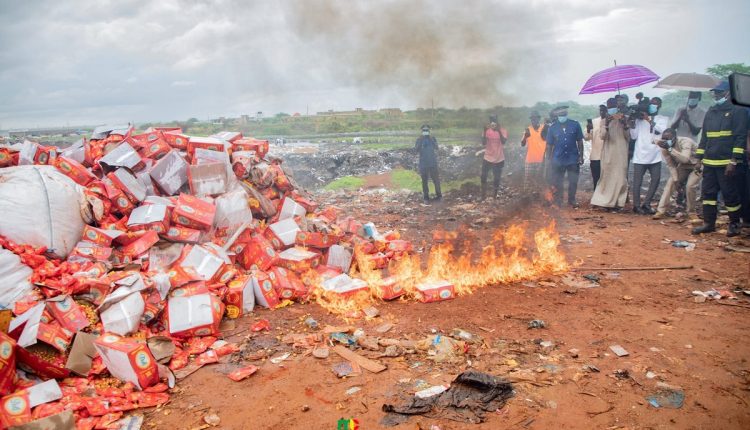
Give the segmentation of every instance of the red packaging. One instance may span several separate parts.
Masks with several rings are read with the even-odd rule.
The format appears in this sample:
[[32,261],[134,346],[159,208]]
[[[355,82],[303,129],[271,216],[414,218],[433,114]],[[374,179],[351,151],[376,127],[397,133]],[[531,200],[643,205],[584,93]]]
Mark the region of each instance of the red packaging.
[[190,136],[187,145],[187,151],[190,158],[194,157],[195,149],[198,148],[202,148],[207,150],[211,150],[221,152],[225,152],[225,143],[221,140],[213,138],[207,137],[198,137]]
[[159,234],[155,231],[147,231],[143,236],[124,247],[122,249],[123,254],[130,257],[136,257],[143,254],[151,248],[155,244],[159,241]]
[[196,357],[196,363],[200,365],[204,365],[208,364],[217,363],[219,358],[217,353],[213,350],[209,350],[201,354]]
[[268,152],[269,148],[269,144],[268,140],[262,140],[251,138],[244,138],[235,140],[232,144],[233,151],[252,151],[256,153],[259,158],[263,158]]
[[189,283],[200,283],[205,287],[202,277],[191,267],[183,267],[177,264],[172,267],[168,273],[170,284],[173,288],[178,288]]
[[405,292],[396,277],[393,276],[382,279],[382,283],[378,287],[379,291],[379,295],[382,300],[392,300],[404,295]]
[[118,168],[118,169],[106,175],[115,187],[122,191],[131,202],[136,203],[141,202],[145,199],[147,191],[143,184],[134,175],[124,168]]
[[183,150],[187,149],[188,137],[181,134],[183,130],[176,130],[172,131],[166,131],[163,133],[163,137],[172,148]]
[[322,257],[321,254],[313,252],[300,248],[290,248],[279,253],[279,265],[292,271],[299,273],[303,273],[318,266]]
[[208,350],[211,345],[216,342],[217,338],[212,336],[208,336],[206,337],[194,337],[189,339],[186,343],[186,350],[189,355],[195,355],[200,354]]
[[110,247],[112,243],[113,238],[118,235],[117,230],[106,230],[86,225],[85,224],[83,232],[82,240],[93,243],[100,246],[106,247]]
[[295,273],[288,271],[281,267],[274,267],[268,272],[269,276],[274,284],[274,287],[281,300],[293,300],[297,298],[302,298],[306,296],[308,291],[300,279]]
[[[307,213],[313,213],[318,207],[318,203],[312,200],[306,198],[301,195],[295,191],[292,191],[290,194],[293,199],[300,205],[303,206]],[[334,210],[335,212],[335,207]]]
[[182,338],[188,338],[194,336],[220,335],[219,327],[224,311],[224,306],[220,299],[212,294],[208,293],[188,296],[174,296],[169,299],[165,314],[167,328],[171,336]]
[[267,270],[273,265],[278,262],[278,255],[271,243],[262,236],[258,235],[253,237],[245,245],[238,257],[238,261],[241,266],[248,270],[254,269]]
[[426,303],[452,299],[455,298],[455,293],[454,286],[450,283],[446,281],[437,281],[433,282],[428,282],[420,284],[416,286],[416,293],[417,297],[421,302]]
[[127,215],[136,207],[133,203],[120,189],[112,185],[110,185],[106,182],[104,182],[108,192],[108,196],[112,204],[113,209],[123,215]]
[[240,275],[229,283],[227,293],[224,299],[226,305],[227,317],[232,318],[238,318],[248,312],[252,311],[255,303],[252,279],[249,275]]
[[25,349],[17,346],[16,351],[18,363],[25,365],[41,378],[52,379],[62,379],[68,377],[71,372],[63,367],[64,362],[59,365],[58,364],[45,361],[39,358]]
[[30,422],[32,418],[30,403],[28,394],[24,389],[15,393],[6,396],[0,399],[0,427],[4,428],[8,428],[12,426],[21,425]]
[[156,160],[164,156],[171,150],[171,146],[167,142],[167,141],[158,137],[154,140],[152,140],[144,144],[141,149],[140,154],[144,157]]
[[208,230],[212,227],[216,209],[215,205],[204,201],[196,197],[186,194],[180,194],[174,210],[172,214],[172,220],[177,224],[190,228],[201,230]]
[[235,370],[228,374],[228,377],[234,381],[238,382],[245,379],[258,371],[258,366],[251,365]]
[[166,232],[161,234],[161,237],[166,240],[173,242],[184,243],[198,243],[200,239],[203,232],[201,231],[178,225],[171,225]]
[[109,261],[113,251],[112,248],[99,246],[88,242],[79,242],[71,252],[68,257],[68,261],[73,261],[80,262],[73,257],[90,261],[99,262],[104,262]]
[[9,167],[17,163],[18,162],[14,163],[13,157],[11,154],[9,149],[5,148],[0,148],[0,167]]
[[111,374],[121,380],[133,383],[139,390],[159,383],[157,363],[146,344],[138,342],[131,338],[125,338],[114,334],[106,333],[93,342],[105,365]]
[[16,372],[16,342],[7,334],[1,331],[0,332],[0,397],[11,393],[14,389],[14,383]]
[[80,163],[74,160],[61,156],[56,158],[55,165],[60,171],[80,185],[85,186],[97,179],[87,168]]
[[280,302],[277,292],[274,288],[273,283],[270,277],[266,272],[260,271],[252,271],[253,287],[255,294],[255,298],[258,304],[267,308],[273,308],[279,304]]
[[365,258],[370,261],[375,268],[382,269],[386,268],[388,265],[388,258],[384,253],[378,252],[379,253],[365,255]]
[[306,232],[300,231],[296,233],[295,244],[302,246],[308,246],[323,249],[327,248],[339,242],[341,238],[336,235],[326,233],[314,232]]
[[89,326],[90,322],[81,308],[70,296],[66,296],[62,299],[47,300],[47,308],[60,325],[69,331],[74,333]]
[[411,242],[403,240],[392,240],[387,243],[386,247],[385,247],[387,251],[392,252],[408,252],[412,250],[412,246]]
[[130,231],[135,231],[152,230],[158,233],[163,233],[168,231],[170,224],[170,212],[168,206],[160,204],[148,204],[135,208],[130,214],[127,225]]
[[37,334],[37,339],[46,343],[52,346],[64,354],[69,346],[73,333],[65,329],[55,322],[49,323],[40,322]]

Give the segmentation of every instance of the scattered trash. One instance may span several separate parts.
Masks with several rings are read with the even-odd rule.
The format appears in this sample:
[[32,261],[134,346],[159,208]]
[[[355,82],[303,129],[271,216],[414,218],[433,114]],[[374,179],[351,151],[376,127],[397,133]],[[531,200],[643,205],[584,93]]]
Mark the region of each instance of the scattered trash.
[[545,321],[539,319],[536,319],[529,321],[528,326],[529,329],[537,329],[543,328],[547,327]]
[[655,393],[645,398],[650,405],[656,408],[661,408],[678,409],[682,407],[684,402],[685,396],[684,392],[680,389],[660,382],[656,384],[657,390]]
[[598,373],[600,372],[599,368],[594,365],[590,364],[586,364],[582,366],[582,370],[593,373]]
[[619,357],[628,356],[629,354],[622,346],[618,345],[613,345],[608,348]]
[[[513,396],[514,391],[511,383],[487,374],[475,371],[466,371],[457,376],[448,389],[439,394],[425,398],[413,397],[401,405],[384,404],[382,408],[388,415],[419,415],[469,423],[479,423],[485,421],[487,412],[494,412],[504,406],[507,399]],[[394,418],[384,418],[385,423]]]
[[346,361],[332,365],[332,369],[334,373],[337,377],[342,378],[359,375],[361,372],[357,369],[356,369],[354,364],[350,362]]
[[600,279],[599,275],[595,274],[584,274],[583,277],[584,278],[589,280],[593,282],[597,282],[597,284],[600,280]]
[[269,321],[265,319],[263,319],[254,323],[250,326],[250,330],[253,332],[259,332],[265,330],[270,330],[271,326]]
[[543,341],[539,343],[540,346],[545,349],[550,349],[554,348],[555,345],[554,342],[550,341]]
[[227,376],[234,381],[238,382],[243,380],[252,375],[258,371],[258,366],[250,365],[245,367],[238,369],[229,373]]
[[304,320],[305,324],[311,329],[317,329],[318,327],[318,322],[313,318],[311,317],[309,317]]
[[270,359],[270,362],[274,364],[278,364],[284,361],[290,357],[291,354],[292,353],[288,352],[275,357],[274,357]]
[[379,326],[375,328],[375,331],[380,334],[384,334],[391,330],[394,326],[392,323],[384,323]]
[[303,405],[301,409],[302,411],[303,412],[307,412],[311,410],[309,409],[311,409],[309,405]]
[[208,413],[210,414],[206,414],[203,418],[204,422],[205,422],[210,425],[215,427],[219,425],[221,422],[221,420],[217,413]]
[[352,387],[345,391],[345,394],[350,395],[352,395],[360,391],[361,389],[361,387],[357,386],[353,387]]
[[374,318],[378,316],[379,315],[379,311],[376,307],[368,306],[370,307],[366,307],[363,311],[367,318]]
[[471,343],[481,343],[481,338],[474,334],[462,329],[457,328],[452,330],[451,335],[454,338]]
[[448,389],[448,387],[444,385],[437,385],[415,392],[415,396],[421,399],[426,399],[438,395],[442,393]]
[[568,352],[571,358],[578,358],[579,354],[579,350],[574,348],[570,349],[569,348]]
[[646,376],[647,379],[653,379],[657,376],[654,372],[650,371],[648,371],[645,376]]
[[325,347],[318,347],[313,349],[312,354],[315,358],[324,359],[328,357],[329,357],[330,351],[329,353],[329,348]]

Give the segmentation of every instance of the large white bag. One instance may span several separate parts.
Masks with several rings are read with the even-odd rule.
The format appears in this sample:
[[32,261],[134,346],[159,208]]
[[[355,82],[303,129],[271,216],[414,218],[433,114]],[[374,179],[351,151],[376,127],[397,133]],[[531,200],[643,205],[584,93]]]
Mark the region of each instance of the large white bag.
[[41,166],[33,165],[4,168],[0,170],[0,234],[17,243],[48,247],[51,252],[60,257],[66,257],[80,240],[85,223],[80,213],[86,204],[82,188],[71,179],[52,166]]

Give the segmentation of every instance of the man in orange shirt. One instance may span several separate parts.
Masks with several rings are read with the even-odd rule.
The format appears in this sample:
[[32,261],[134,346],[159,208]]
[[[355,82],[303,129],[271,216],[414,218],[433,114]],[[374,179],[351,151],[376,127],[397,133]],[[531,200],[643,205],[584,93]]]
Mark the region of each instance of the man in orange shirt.
[[546,144],[542,134],[543,127],[540,122],[541,116],[537,111],[533,111],[530,116],[531,125],[527,127],[521,141],[522,146],[528,146],[525,163],[524,190],[528,193],[535,193],[539,191],[539,186],[543,184],[544,168],[544,160],[546,148]]
[[486,195],[487,181],[490,170],[493,174],[494,198],[498,198],[498,194],[502,171],[504,164],[504,145],[507,140],[508,134],[506,129],[500,127],[496,114],[490,117],[490,124],[485,129],[482,136],[483,147],[486,148],[478,153],[484,152],[484,156],[481,175],[481,199],[485,201]]

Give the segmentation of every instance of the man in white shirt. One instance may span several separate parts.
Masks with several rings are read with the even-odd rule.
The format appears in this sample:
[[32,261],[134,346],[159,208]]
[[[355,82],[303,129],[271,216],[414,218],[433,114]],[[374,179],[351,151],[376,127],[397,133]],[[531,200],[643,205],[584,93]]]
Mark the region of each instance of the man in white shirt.
[[660,139],[656,138],[655,142],[661,149],[662,155],[669,170],[670,176],[665,185],[654,219],[659,219],[665,216],[673,192],[679,188],[685,187],[687,212],[691,217],[696,217],[696,200],[701,178],[695,168],[699,161],[696,156],[696,152],[698,145],[694,140],[688,137],[677,137],[675,131],[671,128],[663,131]]
[[607,116],[607,106],[603,105],[599,105],[599,113],[600,117],[592,119],[587,125],[585,139],[591,142],[590,161],[590,168],[592,176],[594,191],[601,176],[601,159],[602,153],[604,132],[603,125],[604,121]]
[[[658,188],[661,176],[661,166],[662,158],[660,149],[654,142],[654,135],[659,134],[668,127],[669,118],[657,114],[661,104],[661,98],[656,97],[639,104],[639,111],[630,118],[630,130],[631,138],[635,140],[635,145],[633,159],[634,172],[633,185],[633,213],[653,215],[657,212],[650,206]],[[641,187],[646,171],[650,177],[649,188],[642,202],[641,197]]]

